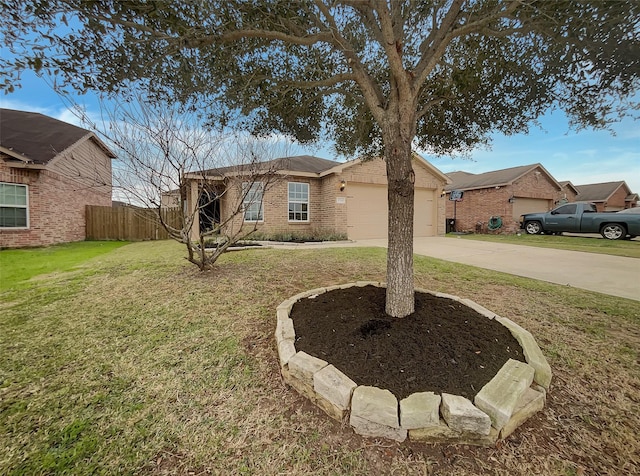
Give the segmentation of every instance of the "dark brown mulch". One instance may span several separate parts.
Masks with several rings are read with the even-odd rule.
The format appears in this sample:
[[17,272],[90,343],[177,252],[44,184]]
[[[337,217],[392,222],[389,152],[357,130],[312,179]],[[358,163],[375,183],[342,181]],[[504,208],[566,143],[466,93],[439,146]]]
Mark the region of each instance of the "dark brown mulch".
[[496,373],[509,358],[525,362],[521,347],[508,330],[498,322],[481,315],[472,309],[456,301],[416,292],[415,313],[403,319],[390,318],[384,311],[385,289],[372,286],[354,287],[331,291],[314,298],[302,299],[293,306],[290,315],[294,322],[296,334],[296,348],[330,363],[347,375],[359,385],[369,385],[390,390],[397,398],[402,399],[413,393],[429,391],[461,395],[471,400]]

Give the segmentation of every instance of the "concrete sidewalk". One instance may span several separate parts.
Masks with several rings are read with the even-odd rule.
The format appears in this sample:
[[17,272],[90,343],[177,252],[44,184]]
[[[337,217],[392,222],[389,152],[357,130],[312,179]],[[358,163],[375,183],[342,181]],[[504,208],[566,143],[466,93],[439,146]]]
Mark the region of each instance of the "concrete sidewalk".
[[[526,277],[640,301],[640,259],[599,254],[478,241],[459,238],[435,237],[414,239],[414,254],[422,255]],[[387,247],[387,240],[359,240],[349,246],[366,246]]]

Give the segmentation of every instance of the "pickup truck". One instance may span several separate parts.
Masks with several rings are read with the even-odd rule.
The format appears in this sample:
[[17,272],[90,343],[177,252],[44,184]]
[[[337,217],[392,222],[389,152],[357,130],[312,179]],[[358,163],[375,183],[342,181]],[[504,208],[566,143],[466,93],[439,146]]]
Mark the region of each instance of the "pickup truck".
[[580,233],[599,233],[606,239],[615,240],[627,238],[634,238],[640,234],[640,214],[605,212],[598,213],[594,203],[576,202],[562,205],[546,213],[533,213],[522,215],[520,219],[520,226],[528,234],[558,234],[563,232]]

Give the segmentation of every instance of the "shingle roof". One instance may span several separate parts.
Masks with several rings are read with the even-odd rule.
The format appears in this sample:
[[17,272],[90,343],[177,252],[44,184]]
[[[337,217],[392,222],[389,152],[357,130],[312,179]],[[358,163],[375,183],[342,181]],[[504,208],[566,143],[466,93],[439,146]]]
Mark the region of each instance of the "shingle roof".
[[483,174],[473,174],[466,172],[453,172],[446,175],[452,180],[452,184],[448,185],[444,190],[467,190],[478,189],[509,185],[522,176],[536,168],[539,168],[547,174],[551,179],[555,181],[547,171],[539,164],[532,164],[482,173]]
[[[308,155],[297,156],[280,158],[265,162],[260,164],[260,168],[264,170],[274,169],[279,171],[284,170],[294,172],[315,173],[319,174],[340,164],[339,162]],[[224,175],[230,172],[238,172],[242,170],[242,166],[231,166],[205,170],[202,172],[208,175]]]
[[0,146],[25,161],[37,164],[46,164],[63,151],[85,137],[92,137],[110,158],[116,157],[90,131],[44,115],[39,113],[29,112],[7,109],[0,109]]
[[615,182],[597,183],[593,184],[577,185],[575,187],[579,192],[576,198],[577,201],[587,201],[594,202],[605,201],[617,190],[622,186],[626,187],[629,194],[631,192],[624,181],[617,181]]

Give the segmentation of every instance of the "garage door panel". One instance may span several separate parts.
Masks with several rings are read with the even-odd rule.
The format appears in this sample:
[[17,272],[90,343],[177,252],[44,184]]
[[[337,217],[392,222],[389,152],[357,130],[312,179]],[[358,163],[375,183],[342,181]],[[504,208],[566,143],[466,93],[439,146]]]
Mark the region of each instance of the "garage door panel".
[[526,198],[519,197],[515,197],[515,200],[513,210],[513,216],[517,219],[521,215],[531,213],[545,212],[549,210],[550,201],[546,199]]
[[350,239],[368,239],[387,238],[388,218],[387,191],[386,186],[350,183],[348,187],[347,203],[348,207],[347,213],[348,235]]
[[[388,212],[387,189],[384,185],[359,184],[351,182],[348,186],[347,211],[348,235],[350,239],[369,239],[388,238]],[[415,189],[414,236],[434,236],[434,231],[434,191],[427,189]]]

